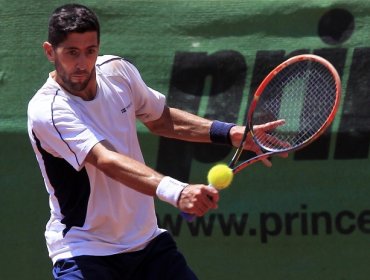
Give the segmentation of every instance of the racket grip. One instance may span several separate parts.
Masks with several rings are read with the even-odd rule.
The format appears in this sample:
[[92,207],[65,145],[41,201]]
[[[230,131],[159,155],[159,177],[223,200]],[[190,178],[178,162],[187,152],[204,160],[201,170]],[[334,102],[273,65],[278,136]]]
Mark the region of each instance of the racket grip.
[[196,217],[195,215],[183,212],[181,212],[181,216],[188,222],[192,222]]

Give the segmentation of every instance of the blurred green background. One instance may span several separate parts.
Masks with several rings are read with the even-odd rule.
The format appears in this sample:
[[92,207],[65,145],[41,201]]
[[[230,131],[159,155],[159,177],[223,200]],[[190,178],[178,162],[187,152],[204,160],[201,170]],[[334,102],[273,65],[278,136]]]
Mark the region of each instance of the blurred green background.
[[[231,187],[221,193],[220,208],[192,224],[187,224],[179,218],[177,210],[161,202],[157,203],[159,224],[170,230],[193,268],[201,279],[341,279],[366,280],[370,273],[369,258],[370,211],[369,202],[370,167],[369,160],[370,132],[370,43],[370,1],[334,1],[263,0],[259,1],[223,0],[94,1],[78,1],[87,5],[97,12],[102,26],[101,54],[115,54],[127,58],[137,66],[148,85],[168,95],[170,104],[204,116],[225,120],[242,122],[249,94],[254,89],[267,70],[284,58],[295,53],[309,52],[325,56],[336,66],[342,78],[343,96],[340,110],[324,141],[287,159],[274,159],[272,168],[268,169],[259,164],[252,166],[236,177]],[[51,263],[48,257],[43,234],[49,214],[48,199],[39,170],[27,136],[26,117],[28,101],[43,84],[52,68],[44,56],[41,46],[47,38],[47,23],[51,12],[65,1],[0,1],[0,191],[1,230],[0,235],[0,279],[51,279]],[[193,182],[204,182],[207,171],[215,162],[228,160],[232,152],[218,147],[207,147],[168,141],[149,135],[144,127],[138,123],[139,136],[147,164],[165,173]],[[237,105],[232,116],[228,105]],[[198,85],[194,93],[192,84]]]

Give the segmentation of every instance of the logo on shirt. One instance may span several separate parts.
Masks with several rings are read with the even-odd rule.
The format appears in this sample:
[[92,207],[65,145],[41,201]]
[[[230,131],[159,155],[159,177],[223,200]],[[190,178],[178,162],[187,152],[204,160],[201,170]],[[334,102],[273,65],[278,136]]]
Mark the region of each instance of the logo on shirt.
[[128,109],[132,106],[132,102],[130,102],[125,108],[121,109],[121,113],[126,113]]

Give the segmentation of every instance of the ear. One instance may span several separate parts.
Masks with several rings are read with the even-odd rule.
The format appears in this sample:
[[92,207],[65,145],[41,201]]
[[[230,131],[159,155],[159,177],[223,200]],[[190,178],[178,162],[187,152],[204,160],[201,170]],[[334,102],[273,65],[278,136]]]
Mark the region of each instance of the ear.
[[54,50],[52,46],[49,42],[44,42],[43,45],[43,47],[45,54],[50,62],[53,63],[54,63],[55,59]]

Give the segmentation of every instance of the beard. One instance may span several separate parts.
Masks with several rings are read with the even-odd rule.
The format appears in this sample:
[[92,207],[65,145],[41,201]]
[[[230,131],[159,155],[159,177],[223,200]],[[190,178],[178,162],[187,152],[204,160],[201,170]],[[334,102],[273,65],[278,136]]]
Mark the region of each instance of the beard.
[[[55,62],[55,67],[59,77],[62,80],[63,84],[62,86],[68,91],[72,93],[76,92],[80,92],[86,89],[92,79],[93,75],[95,75],[95,68],[90,72],[86,70],[84,71],[76,71],[70,74],[68,74],[65,70],[60,64],[60,63]],[[83,75],[87,77],[85,79],[78,82],[74,82],[72,79],[73,74],[74,75]]]

